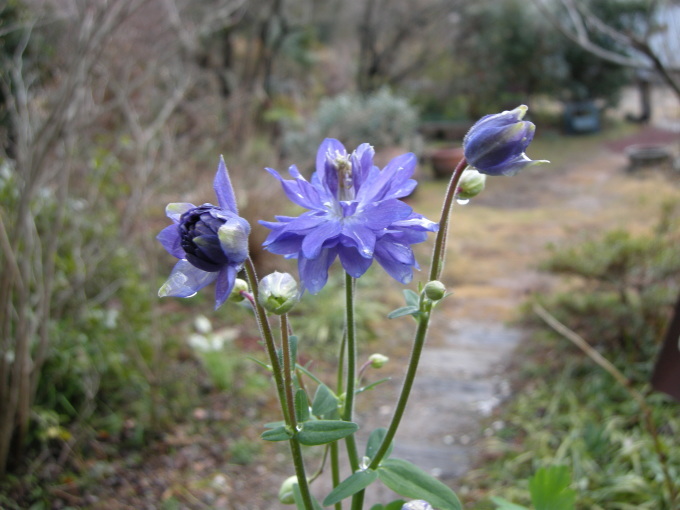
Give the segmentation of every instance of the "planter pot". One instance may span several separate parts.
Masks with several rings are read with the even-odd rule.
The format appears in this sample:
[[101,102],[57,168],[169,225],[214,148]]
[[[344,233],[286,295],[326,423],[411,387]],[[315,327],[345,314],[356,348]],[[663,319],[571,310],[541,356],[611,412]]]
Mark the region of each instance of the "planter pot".
[[455,148],[449,148],[439,149],[433,152],[431,156],[431,163],[435,178],[440,179],[445,179],[450,177],[454,171],[457,165],[464,156],[464,152],[462,147],[457,147]]

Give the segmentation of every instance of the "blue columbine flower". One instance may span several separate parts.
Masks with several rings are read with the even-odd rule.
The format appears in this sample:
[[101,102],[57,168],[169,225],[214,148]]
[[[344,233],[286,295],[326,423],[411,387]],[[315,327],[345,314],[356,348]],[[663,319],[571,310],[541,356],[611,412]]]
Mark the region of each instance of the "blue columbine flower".
[[521,120],[528,109],[524,104],[512,110],[486,116],[476,122],[466,135],[463,142],[465,158],[468,164],[484,174],[491,175],[514,175],[520,170],[529,166],[549,162],[544,160],[531,160],[526,156],[525,151],[532,140],[535,132],[535,125],[530,122]]
[[272,230],[263,246],[271,252],[298,259],[298,268],[304,288],[315,294],[325,285],[328,277],[328,269],[337,257],[348,274],[356,278],[364,274],[374,259],[393,277],[404,284],[411,281],[414,267],[419,268],[410,245],[424,241],[428,232],[437,231],[439,225],[413,212],[412,208],[399,199],[409,195],[418,184],[411,177],[415,169],[416,157],[410,153],[393,158],[382,171],[373,165],[374,149],[368,144],[362,144],[350,155],[337,139],[325,139],[320,146],[316,160],[316,170],[309,183],[293,165],[288,171],[294,180],[285,180],[273,169],[266,169],[279,180],[288,198],[308,211],[297,217],[277,216],[277,222],[259,222]]
[[223,158],[221,157],[213,184],[219,205],[205,204],[198,206],[188,203],[172,203],[167,206],[166,214],[174,223],[161,231],[157,238],[168,252],[179,259],[166,283],[159,289],[159,296],[191,297],[199,290],[216,280],[216,310],[228,298],[233,287],[236,276],[248,256],[248,236],[251,230],[248,222],[239,216],[234,194]]

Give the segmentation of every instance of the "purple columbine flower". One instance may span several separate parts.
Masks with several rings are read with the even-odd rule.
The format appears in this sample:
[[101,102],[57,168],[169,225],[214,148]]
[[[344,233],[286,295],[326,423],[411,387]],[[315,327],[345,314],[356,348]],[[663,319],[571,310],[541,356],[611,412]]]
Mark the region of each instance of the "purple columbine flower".
[[529,166],[549,162],[544,160],[531,160],[526,156],[525,151],[534,137],[535,125],[528,121],[520,120],[526,115],[527,106],[521,105],[513,110],[485,116],[476,123],[472,127],[466,135],[463,142],[465,158],[468,164],[484,174],[495,176],[500,175],[514,175],[520,170]]
[[159,289],[159,296],[191,297],[199,290],[211,283],[216,281],[216,310],[229,297],[237,275],[248,256],[248,236],[251,230],[248,222],[239,216],[233,190],[223,158],[221,157],[213,184],[219,206],[205,204],[198,206],[188,203],[172,203],[167,206],[166,214],[174,223],[161,231],[157,238],[169,253],[179,259],[166,283]]
[[266,169],[280,181],[289,200],[309,210],[298,217],[276,216],[277,222],[259,222],[272,230],[263,246],[270,252],[298,259],[298,267],[303,287],[314,294],[321,290],[328,278],[328,269],[337,257],[348,274],[356,278],[364,274],[375,259],[392,277],[403,283],[411,282],[414,267],[419,268],[410,245],[426,240],[427,232],[438,231],[438,225],[413,212],[412,208],[399,199],[409,195],[418,184],[411,177],[415,169],[416,157],[410,153],[393,158],[382,171],[373,164],[374,149],[368,144],[362,144],[350,155],[337,139],[325,139],[320,146],[316,160],[316,171],[309,182],[303,177],[294,165],[288,170],[294,180],[285,180],[273,169]]

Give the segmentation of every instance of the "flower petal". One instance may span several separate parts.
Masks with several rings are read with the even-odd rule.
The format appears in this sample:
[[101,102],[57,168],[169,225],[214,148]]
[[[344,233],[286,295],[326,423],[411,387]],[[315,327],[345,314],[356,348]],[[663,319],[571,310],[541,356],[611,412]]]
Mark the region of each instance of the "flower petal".
[[185,253],[181,246],[181,238],[179,232],[178,225],[173,223],[162,230],[156,237],[156,238],[170,254],[177,258],[181,259],[185,258]]
[[233,188],[231,183],[223,156],[220,156],[220,160],[213,184],[214,191],[217,197],[219,206],[236,214],[238,214],[238,209]]
[[219,271],[216,279],[215,302],[215,310],[217,310],[228,298],[234,286],[237,272],[238,272],[236,267],[232,265],[228,265]]
[[343,144],[336,139],[326,138],[321,144],[317,152],[316,163],[316,171],[322,185],[330,191],[331,195],[337,197],[338,187],[338,181],[337,170],[332,161],[338,156],[346,156],[347,152]]
[[308,182],[302,176],[293,166],[288,170],[297,177],[295,180],[285,180],[275,169],[267,168],[266,170],[279,180],[288,198],[296,204],[308,209],[320,209],[322,206],[318,191]]
[[309,259],[302,256],[298,257],[298,269],[303,288],[314,294],[318,293],[326,283],[328,278],[328,270],[338,254],[335,248],[331,249],[326,248],[322,250],[317,258]]
[[485,168],[484,170],[480,170],[481,173],[493,176],[505,175],[506,176],[512,176],[521,170],[530,166],[549,163],[547,160],[532,160],[527,157],[525,153],[523,153],[512,159],[503,162],[497,165]]
[[186,260],[182,259],[177,262],[172,271],[169,278],[160,289],[158,295],[162,297],[170,296],[175,297],[191,297],[199,290],[213,282],[217,277],[217,272],[206,272],[195,267]]
[[239,217],[230,219],[219,228],[218,233],[219,240],[222,250],[230,262],[241,263],[248,257],[248,236],[250,232],[250,226],[247,221]]
[[342,266],[347,273],[354,278],[358,278],[363,275],[372,263],[373,259],[371,256],[367,258],[363,256],[353,247],[348,247],[340,245],[337,248],[338,253]]
[[[360,256],[371,259],[373,256],[376,240],[376,235],[372,229],[360,224],[353,224],[345,223],[342,231],[343,237],[348,238],[352,248],[355,248]],[[348,246],[348,242],[342,242],[342,246]]]
[[412,270],[415,264],[415,260],[412,250],[407,246],[394,243],[377,243],[375,253],[375,259],[386,271],[392,277],[404,284],[408,284],[412,280],[413,274]]
[[190,210],[195,208],[196,206],[190,203],[171,203],[166,206],[166,216],[176,223],[179,223],[181,216],[186,212]]
[[409,205],[397,199],[391,199],[383,201],[371,203],[362,210],[360,217],[361,221],[372,229],[375,230],[386,228],[394,222],[407,219],[413,211]]
[[319,225],[306,234],[302,243],[301,247],[304,257],[313,259],[318,257],[323,244],[327,241],[339,235],[342,230],[342,224],[338,221],[327,221]]

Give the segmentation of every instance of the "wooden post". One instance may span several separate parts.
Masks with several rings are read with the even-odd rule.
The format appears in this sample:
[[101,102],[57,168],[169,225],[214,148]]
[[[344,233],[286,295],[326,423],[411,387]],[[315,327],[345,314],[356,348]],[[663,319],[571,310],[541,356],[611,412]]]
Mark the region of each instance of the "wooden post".
[[663,344],[659,353],[651,380],[653,388],[658,391],[666,393],[678,401],[680,401],[680,294],[674,309],[673,315],[666,333]]

